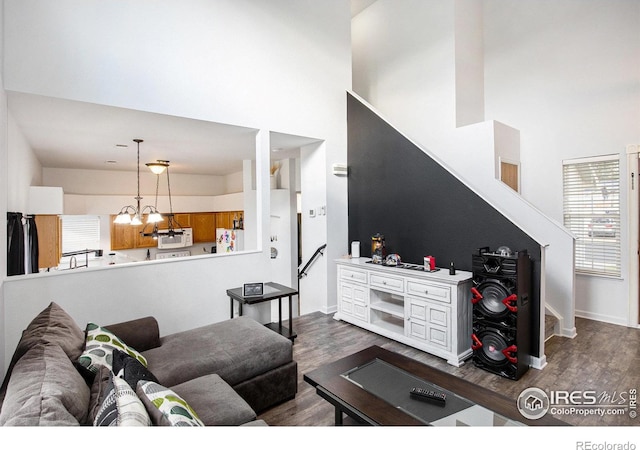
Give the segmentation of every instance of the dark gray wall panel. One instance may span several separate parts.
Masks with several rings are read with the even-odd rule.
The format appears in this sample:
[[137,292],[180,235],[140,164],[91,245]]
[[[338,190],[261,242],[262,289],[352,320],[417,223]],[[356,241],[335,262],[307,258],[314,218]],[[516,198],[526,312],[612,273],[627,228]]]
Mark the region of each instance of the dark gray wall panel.
[[[422,264],[424,256],[431,255],[436,258],[437,266],[447,268],[452,261],[458,269],[470,271],[472,254],[479,248],[488,246],[492,250],[505,245],[516,251],[526,250],[531,257],[533,269],[532,310],[534,330],[539,330],[540,278],[540,245],[484,200],[354,97],[348,94],[348,164],[349,170],[348,187],[349,241],[361,240],[361,256],[370,256],[371,236],[379,232],[385,236],[387,252],[399,254],[404,262]],[[537,333],[532,342],[532,353],[540,357]]]

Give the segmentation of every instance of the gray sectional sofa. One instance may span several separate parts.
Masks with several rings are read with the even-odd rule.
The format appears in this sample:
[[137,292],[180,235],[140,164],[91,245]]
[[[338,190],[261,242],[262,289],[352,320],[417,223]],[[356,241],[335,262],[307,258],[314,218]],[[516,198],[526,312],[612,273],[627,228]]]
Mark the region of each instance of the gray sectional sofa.
[[[293,359],[291,341],[250,318],[240,317],[161,337],[157,321],[152,316],[105,326],[137,360],[133,363],[165,388],[188,404],[190,411],[195,412],[202,425],[264,425],[264,421],[256,420],[257,414],[272,406],[295,397],[297,390],[297,364]],[[25,330],[13,356],[0,391],[0,425],[93,425],[100,410],[105,408],[109,390],[115,389],[109,351],[106,356],[109,364],[99,365],[97,373],[91,373],[80,362],[90,347],[87,328],[82,330],[58,304],[52,302]],[[132,383],[132,390],[140,393]],[[156,417],[149,411],[150,418]]]

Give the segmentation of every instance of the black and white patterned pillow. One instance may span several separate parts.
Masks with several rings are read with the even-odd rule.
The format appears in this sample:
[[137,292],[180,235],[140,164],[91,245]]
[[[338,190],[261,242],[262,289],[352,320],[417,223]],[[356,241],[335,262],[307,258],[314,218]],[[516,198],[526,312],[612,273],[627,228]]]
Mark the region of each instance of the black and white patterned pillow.
[[139,360],[120,350],[114,349],[112,355],[112,370],[115,375],[125,380],[135,392],[139,380],[144,380],[153,381],[159,383],[157,379],[149,369],[142,364]]
[[145,407],[134,391],[125,380],[111,374],[111,378],[109,382],[108,392],[98,412],[94,421],[94,426],[151,426],[151,420]]

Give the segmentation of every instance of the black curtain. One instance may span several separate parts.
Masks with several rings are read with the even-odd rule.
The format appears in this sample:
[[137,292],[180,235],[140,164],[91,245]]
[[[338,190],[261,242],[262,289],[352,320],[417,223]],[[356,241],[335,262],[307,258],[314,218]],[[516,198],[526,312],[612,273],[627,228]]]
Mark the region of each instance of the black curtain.
[[35,216],[27,216],[26,220],[28,243],[28,247],[27,251],[29,256],[29,265],[30,271],[27,273],[38,273],[39,271],[38,263],[39,255],[39,248],[37,227],[36,225]]
[[22,222],[22,213],[8,212],[7,215],[7,276],[23,274],[25,273],[25,261],[24,230]]
[[36,273],[39,271],[38,264],[39,252],[37,228],[34,216],[24,216],[18,212],[7,212],[7,276],[29,273]]

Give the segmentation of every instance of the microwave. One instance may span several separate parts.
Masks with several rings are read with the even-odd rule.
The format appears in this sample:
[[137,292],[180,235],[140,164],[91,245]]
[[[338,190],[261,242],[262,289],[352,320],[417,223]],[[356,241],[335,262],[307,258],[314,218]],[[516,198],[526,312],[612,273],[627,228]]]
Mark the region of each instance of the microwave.
[[161,231],[160,230],[157,242],[157,249],[173,249],[180,248],[189,247],[193,245],[193,234],[191,228],[183,228],[181,229],[177,229],[174,231],[182,231],[182,234],[179,234],[171,236]]

